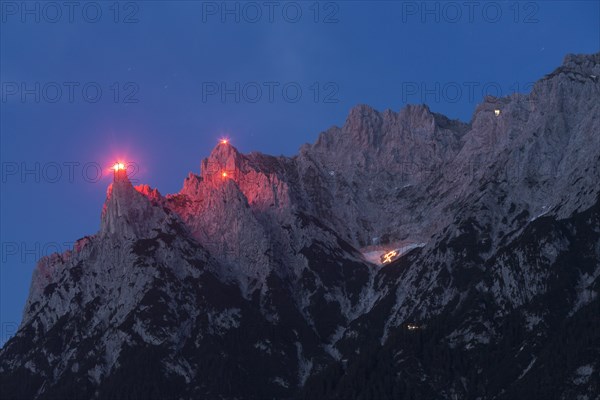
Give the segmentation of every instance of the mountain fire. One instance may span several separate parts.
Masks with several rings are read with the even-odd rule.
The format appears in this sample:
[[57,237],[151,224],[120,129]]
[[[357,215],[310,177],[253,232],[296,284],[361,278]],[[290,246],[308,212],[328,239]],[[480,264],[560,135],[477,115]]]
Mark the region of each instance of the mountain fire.
[[397,250],[393,250],[386,253],[381,256],[381,263],[383,264],[390,263],[396,259],[398,257],[399,253]]
[[122,162],[116,162],[113,166],[112,168],[114,172],[114,179],[115,181],[120,180],[127,179],[127,171],[126,164]]

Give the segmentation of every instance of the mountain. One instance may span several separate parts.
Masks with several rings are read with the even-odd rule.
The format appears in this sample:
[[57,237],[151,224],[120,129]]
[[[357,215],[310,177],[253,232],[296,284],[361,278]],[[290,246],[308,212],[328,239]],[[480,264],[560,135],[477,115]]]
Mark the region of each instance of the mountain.
[[[352,109],[344,125],[325,130],[314,144],[304,145],[295,157],[275,157],[258,153],[240,154],[230,143],[220,143],[202,163],[199,174],[189,173],[179,193],[164,196],[146,185],[133,186],[124,171],[117,172],[106,196],[99,232],[79,240],[71,251],[42,258],[36,267],[19,331],[0,350],[0,396],[4,399],[435,399],[600,399],[600,103],[600,55],[568,55],[558,69],[536,82],[530,94],[486,99],[476,109],[469,123],[451,120],[421,104],[382,113],[362,104]],[[381,265],[377,256],[393,249],[400,255]]]

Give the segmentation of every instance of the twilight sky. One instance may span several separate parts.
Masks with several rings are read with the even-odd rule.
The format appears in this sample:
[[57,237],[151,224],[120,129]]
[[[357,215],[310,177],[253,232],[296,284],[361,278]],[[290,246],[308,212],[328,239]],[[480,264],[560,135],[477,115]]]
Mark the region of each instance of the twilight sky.
[[199,172],[200,160],[208,155],[221,136],[228,136],[239,150],[291,155],[304,143],[314,141],[319,133],[332,125],[342,125],[351,106],[362,103],[381,109],[398,110],[408,103],[427,103],[433,111],[467,121],[484,94],[499,95],[529,91],[531,83],[559,66],[566,53],[590,53],[600,51],[599,1],[554,1],[414,2],[410,1],[266,2],[137,1],[133,2],[41,2],[1,1],[0,6],[0,70],[1,192],[0,345],[16,331],[28,292],[33,269],[39,256],[69,249],[73,241],[98,231],[102,206],[111,175],[107,168],[117,159],[132,163],[133,179],[158,188],[164,194],[178,191],[188,171]]

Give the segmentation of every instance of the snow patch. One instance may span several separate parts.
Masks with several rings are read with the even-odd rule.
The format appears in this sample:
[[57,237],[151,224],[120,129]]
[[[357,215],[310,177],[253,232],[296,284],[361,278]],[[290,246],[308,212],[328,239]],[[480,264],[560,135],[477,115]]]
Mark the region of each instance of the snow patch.
[[538,325],[543,321],[543,317],[539,315],[533,314],[526,314],[525,316],[525,320],[526,330],[531,331]]
[[270,355],[271,353],[271,344],[270,340],[266,339],[268,340],[257,342],[254,344],[254,348],[258,349]]
[[303,356],[303,348],[301,342],[296,342],[297,353],[298,363],[299,363],[298,370],[298,379],[300,386],[304,386],[305,383],[308,378],[309,377],[313,367],[313,363],[312,360],[305,359]]
[[101,365],[98,364],[88,371],[88,375],[91,379],[91,380],[97,384],[99,384],[101,380],[103,373],[103,369]]
[[195,374],[188,362],[184,360],[179,360],[175,361],[170,361],[165,363],[166,370],[170,372],[183,377],[188,384],[191,382],[195,375]]
[[285,388],[287,388],[289,387],[289,383],[284,379],[280,377],[275,377],[272,381],[277,384]]
[[537,215],[529,220],[529,222],[532,222],[541,217],[545,215],[549,212],[550,208],[548,206],[544,205],[543,207],[542,205],[542,211]]
[[341,355],[339,351],[331,344],[327,344],[323,346],[324,350],[333,358],[337,361],[338,361],[341,359]]
[[596,291],[591,288],[593,284],[598,278],[600,275],[600,266],[591,274],[582,274],[579,279],[576,287],[577,289],[577,297],[574,305],[572,310],[570,311],[569,316],[574,315],[580,309],[594,300],[597,296]]
[[454,331],[447,337],[449,345],[454,348],[458,346],[461,342],[465,344],[465,349],[472,349],[475,345],[480,344],[490,344],[490,337],[488,333],[490,328],[487,324],[484,324],[486,328],[486,332],[475,333],[470,330],[473,328],[468,328],[458,329]]
[[533,358],[529,364],[523,371],[520,375],[518,379],[516,380],[519,380],[525,376],[530,370],[536,361],[537,359],[537,357],[533,357]]
[[235,308],[230,309],[226,309],[220,312],[210,311],[208,312],[209,332],[212,334],[218,334],[220,335],[233,328],[238,328],[240,325],[241,313],[241,309]]
[[335,344],[342,338],[346,328],[342,326],[338,326],[336,330],[330,339],[330,343],[329,343],[324,346],[325,351],[330,355],[336,360],[338,361],[341,359],[341,355],[339,351],[335,348]]
[[29,360],[24,365],[25,368],[34,373],[37,373],[37,369],[33,361]]
[[575,378],[573,378],[573,382],[575,385],[579,385],[586,384],[589,380],[593,373],[594,369],[593,365],[590,364],[579,367],[575,372]]
[[138,334],[142,339],[146,343],[154,345],[158,345],[162,344],[164,340],[151,333],[152,330],[147,327],[145,321],[138,320],[137,318],[132,328],[134,332]]

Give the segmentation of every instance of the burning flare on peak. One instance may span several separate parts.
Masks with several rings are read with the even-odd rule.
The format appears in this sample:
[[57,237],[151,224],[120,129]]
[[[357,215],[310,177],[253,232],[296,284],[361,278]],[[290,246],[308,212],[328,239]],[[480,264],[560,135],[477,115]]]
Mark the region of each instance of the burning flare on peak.
[[114,172],[114,181],[120,180],[127,179],[127,168],[125,163],[121,162],[115,162],[112,168]]
[[116,172],[123,170],[126,170],[125,164],[121,162],[116,162],[113,166],[113,170]]
[[227,144],[229,143],[229,139],[227,138],[221,138],[220,140],[220,144]]

